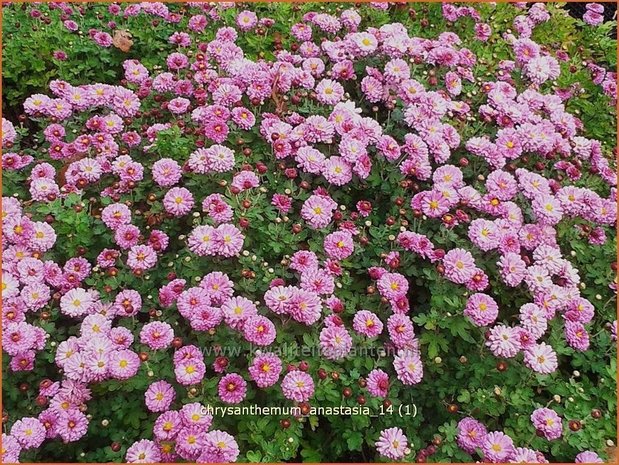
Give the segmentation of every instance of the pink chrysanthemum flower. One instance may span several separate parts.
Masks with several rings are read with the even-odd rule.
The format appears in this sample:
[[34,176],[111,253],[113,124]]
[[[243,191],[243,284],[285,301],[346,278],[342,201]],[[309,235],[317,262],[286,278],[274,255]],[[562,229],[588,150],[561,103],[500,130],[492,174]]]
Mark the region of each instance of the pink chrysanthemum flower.
[[382,333],[383,328],[383,324],[377,315],[367,310],[360,310],[355,315],[353,319],[353,329],[358,333],[368,337],[375,337]]
[[399,273],[385,273],[377,280],[377,287],[381,295],[389,300],[393,300],[406,295],[409,288],[409,284],[406,278]]
[[245,397],[247,389],[247,384],[241,376],[235,373],[231,373],[224,376],[220,381],[218,385],[218,395],[223,402],[231,404],[236,404],[241,402]]
[[284,397],[297,402],[304,402],[309,400],[314,394],[314,383],[312,377],[308,374],[299,370],[293,370],[285,375],[281,383],[281,386]]
[[238,296],[231,298],[224,303],[221,308],[225,322],[234,329],[242,329],[244,322],[250,318],[257,315],[257,309],[253,302],[243,297]]
[[132,444],[127,450],[125,457],[126,463],[156,463],[161,461],[161,454],[158,448],[154,442],[149,440],[143,439]]
[[251,379],[261,388],[265,388],[274,385],[278,380],[282,369],[282,365],[281,361],[277,355],[270,353],[262,354],[255,357],[248,369]]
[[394,358],[393,364],[398,378],[403,384],[410,385],[418,384],[423,377],[423,366],[418,351],[412,350],[401,350]]
[[505,434],[501,432],[489,432],[481,442],[481,448],[484,454],[484,458],[492,462],[497,463],[505,462],[509,461],[515,450],[513,440]]
[[352,235],[346,231],[337,231],[326,236],[324,240],[324,247],[325,251],[330,258],[338,260],[343,260],[349,257],[354,252],[354,245]]
[[182,187],[174,187],[165,194],[163,201],[163,206],[167,212],[175,216],[182,216],[190,212],[194,205],[194,201],[193,196],[190,191]]
[[38,419],[30,417],[25,417],[16,421],[11,428],[10,434],[17,440],[23,449],[39,448],[44,441],[46,436],[46,431],[44,426]]
[[496,325],[490,329],[488,339],[486,344],[495,356],[499,357],[510,358],[515,356],[520,352],[521,344],[519,337],[519,333],[516,329],[503,325]]
[[268,318],[261,315],[256,315],[246,319],[243,324],[243,334],[246,339],[253,344],[261,346],[268,346],[274,342],[276,335],[276,331],[275,326]]
[[128,349],[114,351],[109,355],[108,366],[108,372],[114,379],[125,380],[131,378],[138,372],[140,365],[140,360],[138,354]]
[[477,448],[481,447],[482,442],[485,438],[487,431],[484,425],[471,417],[467,417],[459,421],[458,426],[458,433],[456,440],[459,447],[470,454],[474,453]]
[[176,380],[181,384],[186,386],[196,384],[203,380],[206,369],[204,362],[200,359],[190,359],[181,361],[179,363],[175,363],[175,367],[174,371],[176,376]]
[[546,408],[537,408],[531,415],[531,420],[537,431],[541,432],[546,439],[551,440],[558,439],[562,434],[562,421],[558,414],[553,410]]
[[383,456],[393,460],[401,460],[405,455],[408,444],[408,440],[401,429],[394,427],[381,431],[379,438],[375,444],[378,452]]
[[337,104],[341,100],[344,95],[344,89],[342,85],[338,82],[331,79],[324,79],[318,83],[315,89],[316,94],[319,102],[328,105],[333,105]]
[[224,223],[220,225],[214,230],[212,235],[213,245],[216,254],[226,257],[232,257],[239,254],[243,246],[244,236],[237,227],[231,224]]
[[494,322],[498,315],[498,306],[492,297],[482,293],[477,293],[470,296],[468,300],[463,314],[468,317],[476,326],[486,326]]
[[172,386],[165,381],[158,381],[151,384],[145,392],[145,400],[147,408],[152,412],[162,412],[168,410],[175,398],[176,394]]
[[183,425],[188,426],[199,426],[206,430],[211,426],[213,419],[212,415],[208,414],[202,404],[198,402],[192,402],[183,406],[179,412],[180,414],[180,419]]
[[175,160],[168,158],[164,158],[155,162],[152,167],[152,173],[153,179],[159,186],[166,187],[174,186],[181,178],[182,174],[180,165]]
[[199,463],[218,463],[235,462],[239,454],[239,449],[235,440],[232,436],[225,432],[217,430],[214,430],[206,433],[205,438],[203,451],[198,460]]
[[525,365],[534,371],[543,374],[548,374],[554,372],[558,366],[558,362],[556,353],[550,346],[543,342],[531,347],[524,351],[524,359]]
[[443,264],[445,268],[445,277],[458,284],[464,284],[473,278],[476,269],[474,260],[470,252],[459,248],[455,248],[446,253],[443,259]]
[[352,346],[352,338],[346,329],[342,326],[331,326],[323,328],[320,334],[320,339],[321,353],[326,359],[335,360],[345,357],[349,353]]
[[133,271],[138,270],[142,271],[154,267],[157,261],[157,255],[154,249],[148,245],[137,245],[132,247],[129,251],[127,259],[127,264]]
[[168,348],[171,344],[174,337],[174,332],[171,326],[165,322],[154,321],[144,325],[140,333],[140,342],[147,345],[151,349],[156,350]]
[[369,393],[374,396],[384,398],[388,396],[389,384],[389,378],[387,374],[383,370],[379,369],[374,369],[368,374],[367,379],[367,388]]

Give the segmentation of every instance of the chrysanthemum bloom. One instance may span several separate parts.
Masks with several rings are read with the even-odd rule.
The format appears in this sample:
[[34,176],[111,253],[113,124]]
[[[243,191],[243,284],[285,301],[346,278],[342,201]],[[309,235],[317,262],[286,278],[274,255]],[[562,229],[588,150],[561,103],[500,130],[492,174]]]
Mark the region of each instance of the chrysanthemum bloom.
[[590,342],[589,335],[583,324],[580,322],[565,321],[565,336],[567,341],[570,346],[576,350],[581,351],[585,351],[589,348]]
[[175,216],[182,216],[191,211],[194,205],[194,201],[193,196],[190,191],[185,188],[179,187],[174,187],[165,194],[163,201],[163,205],[166,211]]
[[293,370],[285,375],[281,383],[281,386],[284,397],[297,402],[304,402],[309,400],[314,394],[314,383],[312,377],[308,374],[299,370]]
[[384,398],[388,396],[389,382],[389,378],[387,374],[383,370],[379,369],[374,369],[368,374],[367,379],[367,388],[369,393],[374,396]]
[[76,408],[71,408],[71,409],[59,411],[58,420],[55,429],[64,442],[75,442],[82,438],[87,432],[89,421],[85,414]]
[[547,329],[547,320],[545,311],[543,310],[537,305],[533,303],[529,303],[522,306],[519,311],[519,318],[521,326],[525,328],[533,337],[537,339],[545,333]]
[[226,301],[221,307],[226,324],[235,329],[242,329],[244,322],[249,318],[257,315],[257,309],[253,302],[244,297],[236,296],[238,297],[233,297]]
[[307,173],[316,174],[321,174],[326,158],[319,150],[309,146],[304,146],[297,151],[295,158],[297,162],[297,166]]
[[300,283],[301,288],[322,295],[332,295],[335,289],[335,283],[333,275],[326,269],[322,269],[316,268],[302,273]]
[[298,289],[291,286],[274,286],[265,292],[264,299],[266,306],[272,311],[278,314],[283,314],[287,312],[287,304],[293,293],[293,289]]
[[176,394],[172,386],[167,381],[158,381],[151,384],[145,392],[145,400],[147,408],[152,412],[162,412],[169,409],[170,405],[174,401]]
[[11,428],[10,434],[17,440],[23,449],[39,448],[44,441],[46,436],[46,431],[44,426],[38,419],[31,417],[25,417],[16,421]]
[[322,170],[322,174],[328,182],[336,186],[341,186],[346,184],[352,180],[352,175],[353,175],[351,166],[341,157],[337,156],[333,156],[325,160]]
[[482,293],[476,293],[469,297],[464,313],[476,326],[486,326],[494,322],[498,315],[498,306],[492,297]]
[[241,376],[235,373],[226,374],[219,382],[218,387],[218,395],[223,402],[231,404],[236,404],[241,402],[245,397],[247,390],[247,383]]
[[153,427],[153,434],[156,439],[163,441],[173,440],[176,436],[182,427],[181,417],[179,412],[175,411],[164,411],[156,420]]
[[237,24],[241,30],[246,31],[251,30],[258,22],[257,14],[251,11],[245,10],[238,14],[236,21]]
[[410,350],[401,350],[394,358],[393,365],[396,371],[398,379],[404,384],[409,385],[413,385],[419,383],[423,377],[423,366],[418,351]]
[[202,225],[196,227],[190,234],[188,238],[188,246],[191,251],[199,256],[214,255],[217,248],[213,240],[215,230],[212,226],[206,225]]
[[291,295],[285,304],[286,310],[296,321],[309,325],[313,324],[320,319],[322,311],[322,303],[319,295],[312,291],[297,288],[293,288]]
[[231,185],[231,189],[235,189],[239,192],[243,192],[256,187],[260,186],[260,181],[257,175],[252,171],[241,171],[234,175]]
[[202,404],[198,402],[184,404],[179,413],[182,424],[186,426],[199,426],[206,430],[211,426],[213,418],[212,415],[208,414],[206,410]]
[[122,225],[117,228],[114,234],[114,240],[118,246],[122,249],[129,249],[137,245],[139,241],[140,237],[140,229],[134,225],[129,224],[127,225]]
[[220,305],[231,297],[232,297],[234,290],[234,284],[227,274],[218,271],[214,271],[204,276],[200,283],[200,287],[206,290],[211,301],[214,305]]
[[276,334],[275,326],[267,317],[260,315],[256,315],[246,319],[243,324],[243,334],[246,339],[253,344],[261,346],[268,346],[275,340]]
[[381,295],[382,296],[390,300],[396,299],[407,294],[409,288],[409,284],[406,278],[401,273],[385,273],[377,280],[377,287]]
[[514,452],[510,461],[510,463],[549,463],[540,452],[527,448],[519,447],[515,448]]
[[515,287],[519,285],[524,278],[526,270],[526,264],[519,254],[511,252],[504,253],[497,264],[499,267],[502,280],[510,287]]
[[464,284],[472,279],[476,269],[474,260],[470,252],[460,248],[456,248],[447,252],[443,258],[443,264],[445,268],[445,277],[450,280],[458,284]]
[[601,459],[598,454],[592,451],[586,451],[579,453],[575,458],[575,463],[604,463],[604,460]]
[[140,342],[147,345],[151,349],[155,350],[168,348],[171,344],[174,337],[174,332],[172,328],[168,323],[156,321],[144,325],[140,333]]
[[81,288],[77,288],[71,290],[62,296],[60,303],[60,308],[62,312],[70,316],[77,317],[87,314],[94,303],[92,298],[92,294]]
[[174,186],[181,178],[182,174],[180,165],[175,160],[168,158],[164,158],[155,162],[152,167],[152,173],[153,179],[159,186],[166,187]]
[[198,426],[184,426],[179,431],[175,439],[175,449],[179,456],[186,460],[190,460],[192,461],[197,459],[203,450],[206,434],[206,429]]
[[524,359],[525,365],[534,371],[543,374],[548,374],[553,372],[557,369],[558,365],[557,355],[556,354],[552,347],[543,342],[531,347],[524,351]]
[[338,204],[329,197],[313,194],[304,203],[301,210],[301,215],[313,229],[321,229],[327,226],[332,221],[333,213]]
[[181,292],[177,300],[177,307],[180,313],[183,317],[188,318],[211,305],[211,300],[207,291],[201,287],[193,287]]
[[206,165],[204,175],[208,172],[221,173],[229,171],[234,167],[235,159],[234,152],[230,149],[221,145],[216,144],[206,149],[199,149],[199,151],[204,150]]
[[290,259],[289,268],[302,274],[315,269],[319,267],[319,261],[317,256],[314,252],[306,250],[299,250],[294,253]]
[[354,252],[354,245],[352,235],[347,231],[337,231],[326,236],[324,240],[324,247],[325,251],[330,258],[338,260],[342,260],[348,258]]
[[211,194],[204,199],[202,203],[202,209],[218,224],[232,221],[233,215],[233,210],[226,202],[221,194]]
[[399,460],[403,458],[408,445],[408,441],[402,430],[400,428],[394,427],[381,431],[379,438],[375,444],[378,452],[383,456],[393,460]]
[[199,463],[220,463],[235,462],[239,454],[239,448],[234,438],[228,433],[218,430],[214,430],[206,433],[205,438],[203,451],[198,460]]
[[206,367],[203,361],[198,359],[192,359],[190,360],[184,360],[179,363],[175,363],[175,367],[174,371],[176,376],[176,380],[181,384],[186,386],[199,383],[204,377]]
[[396,347],[402,349],[412,349],[416,343],[414,328],[411,319],[406,315],[399,313],[395,313],[388,318],[387,327],[389,334],[391,340]]
[[353,329],[358,333],[366,336],[367,337],[375,337],[382,333],[383,328],[383,324],[377,315],[367,310],[360,310],[355,315],[353,319]]
[[261,354],[255,357],[248,369],[251,378],[259,387],[264,388],[274,385],[278,380],[282,369],[282,365],[281,361],[277,355],[270,353],[264,353],[266,354]]
[[136,291],[131,289],[127,289],[122,291],[117,295],[115,299],[114,304],[117,309],[117,316],[132,316],[138,313],[142,306],[142,300],[140,294]]
[[537,408],[531,415],[531,420],[537,431],[541,432],[546,439],[551,440],[558,439],[562,433],[562,421],[558,414],[553,410],[546,408]]
[[477,218],[471,222],[468,232],[468,237],[477,247],[483,251],[488,251],[496,248],[499,244],[499,232],[495,223],[491,221],[481,218]]
[[161,461],[161,455],[159,449],[153,441],[143,439],[132,444],[127,450],[125,457],[125,461],[128,463],[156,463]]
[[35,327],[25,322],[12,322],[4,327],[2,333],[2,341],[3,349],[10,355],[14,356],[22,352],[24,352],[33,348],[35,344]]
[[280,194],[274,194],[272,198],[271,205],[275,206],[280,213],[285,214],[289,212],[292,206],[292,198],[286,195]]
[[17,439],[13,436],[2,433],[2,453],[1,458],[3,463],[19,463],[19,456],[22,449],[20,444]]
[[256,119],[253,113],[247,109],[243,107],[235,107],[232,111],[232,119],[235,124],[244,130],[249,130],[256,124]]
[[136,374],[140,366],[140,360],[138,354],[128,349],[114,351],[109,355],[108,368],[109,373],[114,379],[125,380],[131,378]]
[[484,425],[471,417],[468,417],[461,420],[458,424],[458,433],[456,440],[460,448],[471,454],[475,452],[476,448],[480,447],[487,433],[487,431]]
[[495,431],[487,434],[481,442],[481,448],[484,454],[484,458],[492,462],[497,463],[505,462],[509,460],[515,451],[513,441],[509,436],[501,432]]
[[154,249],[148,245],[137,245],[132,247],[129,251],[127,259],[127,265],[133,270],[138,270],[143,271],[152,268],[157,263],[157,255]]
[[316,94],[319,102],[328,105],[333,105],[337,104],[341,100],[344,95],[344,89],[342,85],[338,82],[330,79],[324,79],[318,83],[315,89]]
[[107,205],[103,210],[102,209],[101,218],[108,228],[115,229],[119,226],[123,224],[129,224],[131,221],[131,213],[128,207],[124,204],[118,203]]
[[489,336],[486,344],[495,356],[499,357],[510,358],[516,356],[522,348],[520,338],[520,332],[516,329],[501,324],[493,327],[489,330]]
[[320,334],[320,339],[321,353],[326,359],[335,360],[345,357],[349,353],[352,346],[352,338],[346,329],[342,326],[331,326],[323,328]]
[[243,246],[244,236],[237,227],[231,224],[220,224],[213,232],[213,247],[216,254],[226,257],[232,257],[239,254]]

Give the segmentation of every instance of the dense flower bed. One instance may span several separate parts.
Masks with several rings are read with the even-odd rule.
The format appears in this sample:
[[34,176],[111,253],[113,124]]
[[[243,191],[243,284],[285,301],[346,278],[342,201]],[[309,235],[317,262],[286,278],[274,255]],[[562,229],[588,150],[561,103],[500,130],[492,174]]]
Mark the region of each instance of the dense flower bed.
[[[3,96],[7,118],[2,120],[3,176],[3,461],[175,462],[308,461],[596,462],[611,457],[616,439],[616,248],[615,47],[600,4],[588,4],[583,20],[571,18],[556,4],[348,4],[59,4],[4,4]],[[276,414],[244,411],[256,407],[280,408]]]

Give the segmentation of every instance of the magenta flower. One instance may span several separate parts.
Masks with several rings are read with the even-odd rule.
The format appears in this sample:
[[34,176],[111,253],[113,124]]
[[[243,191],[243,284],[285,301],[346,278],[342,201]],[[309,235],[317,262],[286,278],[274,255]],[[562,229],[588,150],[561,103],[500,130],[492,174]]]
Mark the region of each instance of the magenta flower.
[[231,373],[224,376],[220,381],[218,385],[218,393],[221,400],[226,403],[233,404],[240,403],[245,397],[247,389],[247,384],[241,376],[235,373]]
[[298,402],[304,402],[309,400],[314,394],[314,383],[312,377],[308,374],[299,370],[293,370],[285,375],[281,383],[281,386],[283,394],[286,398]]
[[383,456],[393,460],[400,460],[405,456],[408,444],[408,441],[402,430],[394,427],[381,431],[380,435],[375,445],[376,445],[377,451]]

